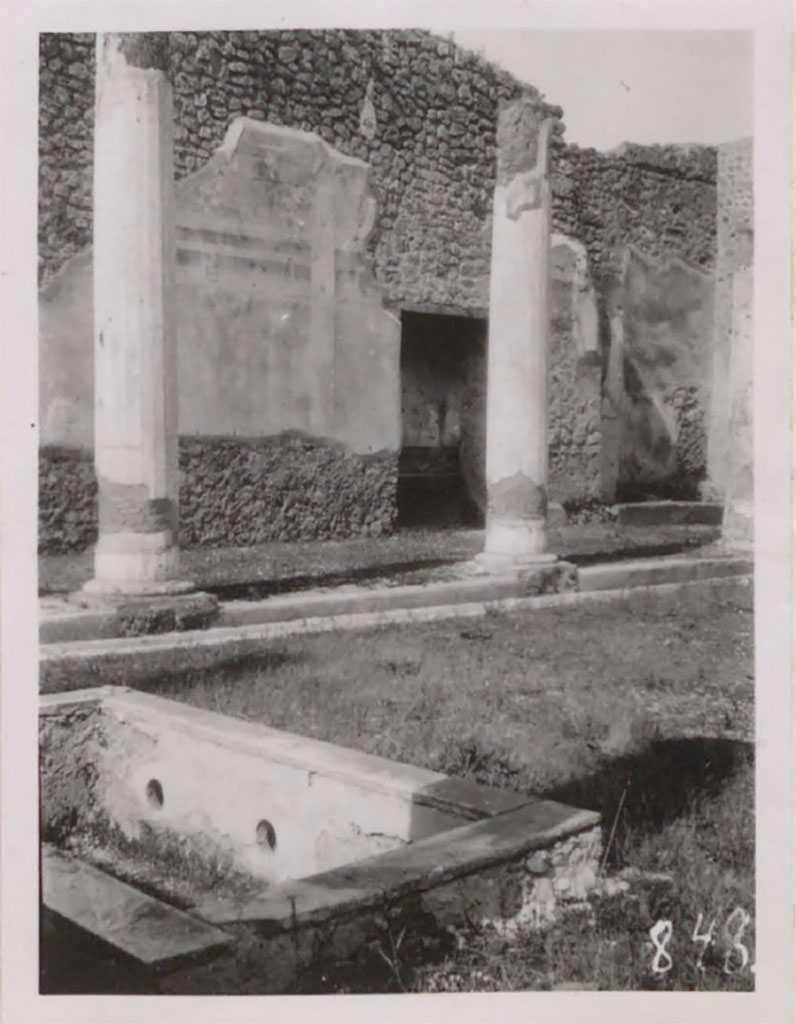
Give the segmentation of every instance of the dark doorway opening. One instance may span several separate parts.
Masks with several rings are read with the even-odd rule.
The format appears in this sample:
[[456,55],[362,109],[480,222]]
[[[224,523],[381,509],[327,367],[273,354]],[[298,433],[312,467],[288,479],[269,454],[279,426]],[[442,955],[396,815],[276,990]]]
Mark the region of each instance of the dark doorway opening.
[[401,321],[402,450],[399,462],[398,525],[404,527],[483,526],[486,353],[486,320],[477,318],[403,311]]

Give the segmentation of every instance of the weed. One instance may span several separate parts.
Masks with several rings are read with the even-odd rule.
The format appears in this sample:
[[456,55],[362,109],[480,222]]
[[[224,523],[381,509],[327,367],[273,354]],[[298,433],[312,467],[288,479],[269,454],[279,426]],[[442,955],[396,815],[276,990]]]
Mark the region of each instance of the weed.
[[512,788],[512,783],[516,783],[521,773],[520,768],[513,764],[509,755],[487,748],[477,737],[469,736],[464,738],[449,738],[438,757],[436,769],[449,775],[470,778],[479,783],[485,785]]

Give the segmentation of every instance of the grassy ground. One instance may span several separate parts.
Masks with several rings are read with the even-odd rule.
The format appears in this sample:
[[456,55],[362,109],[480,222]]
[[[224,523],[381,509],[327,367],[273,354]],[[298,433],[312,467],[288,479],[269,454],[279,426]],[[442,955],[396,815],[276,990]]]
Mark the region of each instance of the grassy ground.
[[[610,841],[607,869],[637,872],[628,892],[593,902],[578,916],[543,934],[526,934],[510,944],[476,928],[431,951],[424,939],[404,933],[362,959],[354,976],[307,979],[310,991],[429,991],[546,989],[558,987],[716,989],[752,988],[754,889],[753,725],[753,617],[750,609],[704,593],[698,597],[647,597],[605,604],[382,629],[377,631],[297,637],[278,642],[266,657],[246,658],[211,671],[191,669],[153,680],[146,687],[188,703],[499,786],[601,810]],[[696,939],[712,927],[712,942]],[[649,931],[660,927],[656,946]]]

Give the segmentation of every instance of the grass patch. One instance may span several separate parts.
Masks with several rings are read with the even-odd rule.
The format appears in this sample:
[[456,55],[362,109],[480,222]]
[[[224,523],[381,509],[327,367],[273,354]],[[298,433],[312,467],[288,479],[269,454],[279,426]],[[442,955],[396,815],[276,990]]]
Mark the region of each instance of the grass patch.
[[[575,988],[608,989],[748,989],[754,986],[754,920],[753,614],[717,593],[693,595],[685,592],[608,603],[386,628],[374,631],[298,636],[276,642],[268,654],[242,657],[212,669],[188,668],[133,684],[186,703],[497,786],[548,797],[602,812],[609,847],[605,869],[611,874],[629,872],[629,888],[581,906],[580,912],[549,931],[523,934],[510,942],[478,927],[431,941],[410,923],[361,955],[350,969],[306,979],[306,992],[482,991]],[[122,669],[109,682],[126,683]],[[662,927],[657,948],[650,931]]]
[[695,802],[680,817],[657,830],[637,825],[627,830],[622,842],[623,875],[633,880],[625,891],[587,901],[547,931],[525,931],[509,941],[491,928],[467,927],[444,939],[414,928],[411,921],[395,926],[347,967],[305,979],[302,993],[543,991],[575,989],[604,990],[750,991],[754,989],[754,821],[750,811],[753,800],[754,776],[751,757],[741,757],[734,773],[718,793]]
[[[142,680],[130,668],[132,685],[201,707],[411,763],[533,793],[547,792],[604,771],[605,761],[628,756],[654,742],[691,738],[751,739],[753,734],[752,612],[703,593],[690,598],[679,595],[511,614],[494,613],[477,620],[452,620],[364,631],[298,636],[276,641],[266,655],[255,653],[212,668],[184,668]],[[689,756],[685,746],[654,762],[650,770],[671,770],[670,760]],[[106,682],[126,683],[123,664]]]
[[[752,613],[725,601],[700,597],[699,602],[669,598],[515,615],[492,614],[480,620],[385,628],[376,632],[293,638],[276,645],[267,664],[248,658],[213,672],[188,672],[157,682],[158,691],[172,698],[498,786],[546,796],[600,811],[611,837],[606,868],[669,877],[667,885],[634,883],[629,892],[594,902],[580,915],[545,933],[529,933],[510,943],[485,931],[459,934],[458,945],[435,953],[405,930],[397,949],[395,936],[358,963],[352,975],[308,981],[310,991],[466,991],[585,987],[597,989],[745,989],[753,986],[754,837],[752,735]],[[673,934],[665,944],[672,968],[652,971],[656,947],[649,933],[658,921],[671,921]],[[710,945],[692,936],[706,933],[714,924]],[[733,935],[750,951],[747,965]],[[670,963],[662,952],[657,966]]]

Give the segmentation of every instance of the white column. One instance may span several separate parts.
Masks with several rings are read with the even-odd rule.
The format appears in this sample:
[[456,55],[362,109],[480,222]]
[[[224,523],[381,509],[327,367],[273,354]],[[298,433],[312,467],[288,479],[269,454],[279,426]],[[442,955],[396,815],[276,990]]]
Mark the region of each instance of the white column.
[[753,272],[750,265],[733,274],[729,374],[729,394],[727,475],[722,537],[723,546],[727,551],[752,552],[754,547],[754,450],[753,427]]
[[176,340],[173,309],[174,287],[174,234],[171,88],[167,76],[166,37],[157,33],[97,35],[94,165],[94,213],[95,463],[99,492],[99,537],[95,552],[95,576],[87,589],[103,593],[157,593],[191,589],[175,579],[178,569],[178,506]]
[[497,183],[494,196],[489,318],[486,438],[487,515],[485,548],[481,561],[512,565],[554,560],[554,556],[546,555],[549,308],[549,268],[551,201],[547,170],[549,137],[552,125],[531,98],[522,98],[506,106],[499,114]]
[[309,395],[309,429],[317,437],[332,436],[334,428],[334,365],[336,298],[336,245],[333,167],[324,144],[318,143],[322,153],[318,173],[312,183],[314,191],[309,219],[309,239],[311,248],[310,283],[310,339],[308,363],[312,385]]

